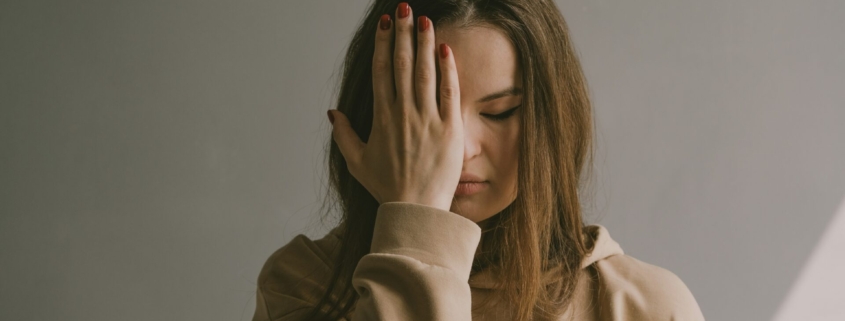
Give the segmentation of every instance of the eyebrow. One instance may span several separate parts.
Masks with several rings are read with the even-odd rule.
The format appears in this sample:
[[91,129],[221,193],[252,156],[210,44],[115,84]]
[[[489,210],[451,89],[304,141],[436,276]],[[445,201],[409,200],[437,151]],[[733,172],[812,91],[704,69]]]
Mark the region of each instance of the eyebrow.
[[516,96],[522,94],[523,92],[521,88],[511,87],[506,89],[493,93],[482,98],[477,101],[477,103],[481,103],[491,101],[505,96],[512,95]]

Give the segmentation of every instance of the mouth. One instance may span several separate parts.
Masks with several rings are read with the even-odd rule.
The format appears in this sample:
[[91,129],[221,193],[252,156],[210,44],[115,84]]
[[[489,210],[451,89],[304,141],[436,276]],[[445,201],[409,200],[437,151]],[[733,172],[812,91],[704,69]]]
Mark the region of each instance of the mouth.
[[454,196],[465,196],[474,194],[479,192],[488,187],[489,182],[485,181],[460,181],[457,187]]

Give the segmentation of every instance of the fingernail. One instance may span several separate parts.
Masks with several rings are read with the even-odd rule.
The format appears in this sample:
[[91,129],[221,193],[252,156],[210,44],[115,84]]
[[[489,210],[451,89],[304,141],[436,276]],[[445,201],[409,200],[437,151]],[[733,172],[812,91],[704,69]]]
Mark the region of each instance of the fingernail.
[[398,5],[399,10],[398,15],[399,13],[399,18],[403,18],[407,17],[410,13],[410,9],[409,5],[405,2],[403,2]]
[[390,19],[390,15],[386,14],[385,14],[381,16],[380,21],[380,29],[384,30],[388,30],[390,27],[391,23]]
[[446,58],[448,55],[449,48],[448,47],[445,43],[441,43],[440,46],[440,54],[441,58]]
[[420,32],[423,32],[427,30],[429,26],[429,21],[426,16],[421,16],[419,17],[418,18],[418,27]]
[[330,111],[332,110],[328,110],[327,113],[329,119],[331,124],[333,125],[334,117],[332,112]]

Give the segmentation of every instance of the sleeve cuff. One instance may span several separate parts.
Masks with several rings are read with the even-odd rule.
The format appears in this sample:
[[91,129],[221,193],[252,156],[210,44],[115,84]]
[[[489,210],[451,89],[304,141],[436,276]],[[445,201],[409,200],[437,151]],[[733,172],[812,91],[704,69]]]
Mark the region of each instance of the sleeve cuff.
[[466,218],[454,213],[430,206],[415,203],[401,202],[387,202],[380,205],[377,212],[371,249],[371,253],[384,253],[409,256],[427,264],[440,266],[454,270],[468,277],[476,249],[481,237],[481,229],[476,223]]

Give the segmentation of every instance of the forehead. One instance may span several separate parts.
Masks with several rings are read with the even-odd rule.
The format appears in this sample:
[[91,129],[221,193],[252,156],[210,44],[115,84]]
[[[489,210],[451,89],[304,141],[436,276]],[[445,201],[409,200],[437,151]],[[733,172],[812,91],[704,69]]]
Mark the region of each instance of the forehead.
[[454,28],[447,26],[435,30],[437,44],[446,43],[452,48],[457,65],[462,101],[474,101],[487,94],[514,86],[521,87],[521,74],[516,59],[516,52],[510,40],[501,30],[491,26],[477,26],[461,28]]

